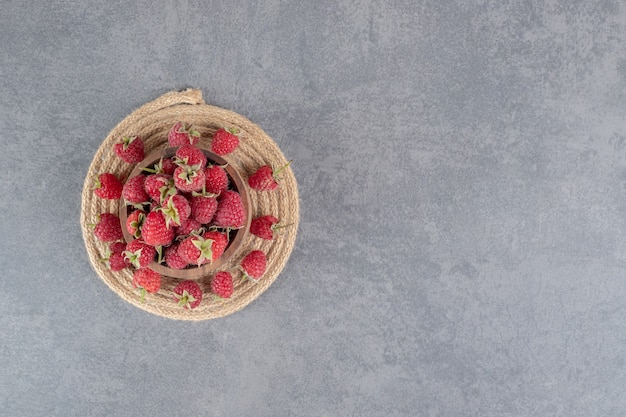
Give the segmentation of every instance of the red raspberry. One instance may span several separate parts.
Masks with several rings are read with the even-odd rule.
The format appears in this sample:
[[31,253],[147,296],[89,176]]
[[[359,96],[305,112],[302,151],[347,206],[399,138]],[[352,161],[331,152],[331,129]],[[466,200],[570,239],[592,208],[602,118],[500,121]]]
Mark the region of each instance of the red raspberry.
[[231,297],[233,293],[233,281],[232,276],[229,272],[223,271],[219,271],[214,277],[211,282],[211,292],[221,298],[225,299]]
[[119,271],[131,265],[124,257],[123,252],[126,247],[126,243],[122,242],[115,242],[110,245],[109,250],[108,256],[104,259],[109,262],[109,266],[112,271]]
[[94,189],[94,193],[99,197],[106,199],[115,200],[120,198],[122,194],[123,184],[114,174],[110,173],[102,173],[95,182]]
[[174,172],[174,182],[177,189],[184,192],[201,191],[205,185],[205,174],[203,169],[190,167],[191,166],[178,166]]
[[194,193],[191,199],[190,205],[191,207],[191,215],[195,220],[201,224],[205,224],[209,223],[212,219],[217,209],[218,204],[216,198],[211,195],[207,194],[206,195]]
[[112,244],[111,242],[110,249],[111,253],[122,253],[126,250],[126,246],[127,246],[125,242],[113,242]]
[[271,215],[267,215],[252,219],[250,227],[250,232],[258,237],[263,239],[270,240],[274,239],[274,233],[277,228],[277,224],[279,223],[279,219]]
[[127,217],[126,225],[126,230],[135,238],[139,238],[141,235],[141,228],[145,219],[145,212],[141,210],[133,210]]
[[205,169],[205,186],[206,192],[213,194],[218,195],[223,191],[227,190],[229,183],[229,179],[226,170],[222,166],[216,165],[208,165]]
[[288,167],[291,163],[291,161],[285,165],[274,172],[272,167],[265,165],[261,167],[254,173],[248,178],[248,183],[251,188],[260,191],[268,191],[275,190],[279,185],[277,181],[279,172],[283,170]]
[[143,171],[155,174],[164,174],[170,176],[172,175],[176,167],[176,165],[171,158],[167,158],[161,157],[158,162],[154,164],[153,168],[145,167]]
[[161,211],[153,210],[147,214],[141,229],[142,237],[145,243],[152,246],[161,246],[168,245],[174,240],[174,230],[172,227],[168,227],[166,221],[164,214]]
[[200,265],[213,262],[221,256],[225,250],[228,240],[227,236],[223,233],[215,231],[208,231],[202,236],[192,235],[183,240],[179,246],[178,253],[183,260],[189,264]]
[[144,157],[144,144],[142,140],[137,136],[124,136],[119,143],[114,144],[114,152],[123,160],[128,163],[133,164],[137,163],[142,161]]
[[205,240],[203,237],[195,235],[191,235],[180,242],[178,250],[178,254],[186,263],[200,266],[200,265],[211,262],[213,256],[211,248],[213,242],[209,240]]
[[211,145],[211,151],[218,155],[224,155],[228,154],[232,152],[238,147],[239,143],[239,138],[236,136],[237,130],[233,128],[229,129],[230,130],[220,129],[214,133],[213,138]]
[[149,245],[138,239],[135,239],[127,244],[126,250],[123,253],[126,259],[137,269],[141,268],[146,267],[153,261],[157,253],[156,249],[152,246]]
[[191,207],[189,201],[183,196],[178,194],[169,197],[164,201],[163,206],[159,209],[164,215],[167,224],[170,228],[172,225],[179,226],[189,218],[191,214]]
[[212,222],[214,225],[222,228],[235,229],[241,228],[244,224],[246,219],[246,211],[241,198],[240,194],[232,190],[228,190],[223,192],[218,199],[218,206]]
[[277,188],[278,184],[276,180],[273,175],[273,171],[271,167],[267,165],[260,168],[253,174],[249,177],[248,182],[250,187],[255,190],[264,191],[273,190]]
[[172,159],[168,158],[161,160],[159,167],[161,169],[161,173],[168,175],[173,175],[176,165]]
[[123,238],[123,234],[119,217],[111,213],[102,213],[99,217],[98,223],[94,225],[94,233],[96,237],[100,240],[104,242],[109,242],[122,239]]
[[161,275],[155,271],[147,267],[139,269],[134,272],[133,279],[132,283],[135,288],[141,288],[145,289],[148,293],[155,293],[159,291],[161,284]]
[[164,254],[165,259],[167,266],[173,269],[177,269],[178,270],[183,269],[189,264],[184,260],[182,259],[178,253],[178,249],[179,243],[175,243],[165,249]]
[[183,236],[190,235],[193,231],[198,232],[202,228],[202,224],[197,221],[191,217],[182,223],[179,227],[175,228],[175,236]]
[[264,252],[260,250],[253,250],[241,261],[240,266],[244,274],[244,277],[252,280],[256,282],[260,279],[265,272],[267,264],[266,256]]
[[207,163],[207,158],[204,153],[200,149],[195,146],[189,145],[184,145],[179,148],[176,151],[174,159],[175,163],[180,166],[184,165],[193,166],[197,166],[200,168],[204,168]]
[[150,198],[145,190],[145,184],[146,176],[142,174],[139,174],[127,180],[123,188],[122,195],[127,202],[132,203],[144,203],[149,202]]
[[111,270],[115,272],[118,271],[122,270],[130,266],[130,263],[127,261],[122,253],[112,253],[109,257],[108,262],[109,260],[109,266]]
[[157,272],[147,267],[139,269],[134,272],[133,277],[132,283],[135,288],[141,289],[141,301],[143,302],[146,292],[151,293],[155,293],[159,291],[161,287],[161,275]]
[[144,183],[144,188],[149,197],[154,201],[159,204],[168,196],[176,194],[176,189],[172,177],[168,175],[158,173],[156,174],[152,174],[147,176]]
[[168,140],[169,146],[174,147],[182,146],[186,144],[191,145],[196,145],[200,137],[200,133],[196,129],[189,125],[183,122],[177,122],[170,130],[168,133]]
[[201,303],[203,295],[202,289],[197,282],[189,280],[181,282],[175,286],[173,290],[174,294],[173,298],[178,304],[180,306],[186,309],[192,309],[197,307]]
[[213,230],[209,230],[203,234],[203,238],[213,240],[212,251],[213,256],[212,259],[213,262],[220,258],[223,254],[229,242],[227,234]]

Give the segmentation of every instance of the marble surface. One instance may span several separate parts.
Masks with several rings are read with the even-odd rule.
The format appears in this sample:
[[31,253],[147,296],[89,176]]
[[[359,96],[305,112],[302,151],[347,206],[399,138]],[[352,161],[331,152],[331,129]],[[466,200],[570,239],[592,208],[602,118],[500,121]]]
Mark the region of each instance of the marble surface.
[[[622,416],[626,414],[626,113],[626,4],[618,1],[366,1],[163,1],[108,2],[68,0],[44,2],[4,0],[0,20],[0,196],[0,272],[0,414],[8,416],[84,416]],[[301,222],[294,252],[282,274],[264,294],[245,309],[226,318],[198,323],[178,322],[153,316],[124,302],[99,279],[90,266],[79,228],[80,195],[87,168],[105,135],[133,109],[169,90],[201,88],[207,102],[239,112],[261,126],[293,161],[301,196]]]

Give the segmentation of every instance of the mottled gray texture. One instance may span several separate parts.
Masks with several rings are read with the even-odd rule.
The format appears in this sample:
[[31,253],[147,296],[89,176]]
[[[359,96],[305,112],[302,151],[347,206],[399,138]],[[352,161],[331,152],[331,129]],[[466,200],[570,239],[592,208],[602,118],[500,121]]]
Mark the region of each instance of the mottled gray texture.
[[[320,1],[180,2],[20,1],[2,1],[0,61],[0,210],[0,272],[0,414],[4,416],[582,416],[626,416],[626,52],[626,4],[618,1]],[[267,292],[245,309],[227,318],[201,323],[176,322],[153,316],[128,304],[107,288],[90,267],[79,229],[80,192],[91,158],[109,130],[132,110],[168,90],[199,87],[208,102],[237,111],[264,127],[293,162],[301,193],[301,223],[296,247],[284,272]]]

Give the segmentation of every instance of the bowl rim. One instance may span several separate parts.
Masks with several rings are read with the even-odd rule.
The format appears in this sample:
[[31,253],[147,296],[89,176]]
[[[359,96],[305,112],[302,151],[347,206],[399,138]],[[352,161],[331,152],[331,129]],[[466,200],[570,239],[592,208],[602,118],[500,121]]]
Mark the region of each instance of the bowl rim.
[[[147,266],[160,274],[171,278],[195,280],[205,277],[216,271],[228,262],[231,258],[240,248],[248,234],[252,218],[251,202],[248,188],[244,180],[234,166],[221,156],[214,153],[209,150],[196,145],[207,157],[207,163],[212,163],[223,167],[226,171],[233,189],[239,193],[243,205],[246,212],[245,224],[241,228],[229,230],[229,242],[222,256],[214,262],[207,263],[200,266],[189,266],[184,269],[173,269],[154,260]],[[162,157],[173,157],[178,147],[168,147],[152,151],[137,164],[129,174],[128,179],[145,172],[142,169],[155,163]],[[121,199],[119,209],[119,216],[125,240],[127,244],[136,238],[127,231],[126,224],[130,207]]]

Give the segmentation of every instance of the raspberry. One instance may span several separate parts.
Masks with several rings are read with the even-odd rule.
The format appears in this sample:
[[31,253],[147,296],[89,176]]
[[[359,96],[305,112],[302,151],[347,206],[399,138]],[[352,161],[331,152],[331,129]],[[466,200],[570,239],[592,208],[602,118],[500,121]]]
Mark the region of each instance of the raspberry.
[[214,225],[222,228],[235,229],[241,228],[244,224],[246,219],[246,211],[241,198],[240,194],[232,190],[228,190],[223,192],[218,199],[218,206],[212,222]]
[[157,253],[156,249],[140,240],[136,239],[127,244],[126,249],[123,253],[126,259],[137,269],[141,268],[146,267],[153,261]]
[[145,219],[145,212],[141,210],[133,210],[127,217],[126,225],[126,230],[135,238],[139,238],[141,235],[141,228]]
[[184,236],[189,235],[193,232],[199,232],[202,227],[202,224],[190,217],[182,223],[179,227],[175,228],[175,236]]
[[177,194],[166,198],[162,207],[159,209],[165,217],[166,223],[169,226],[174,225],[179,226],[190,217],[192,210],[188,200],[182,195]]
[[291,161],[285,165],[274,172],[272,167],[265,165],[261,167],[254,173],[248,178],[248,183],[251,188],[260,191],[268,191],[275,190],[279,185],[277,181],[279,172],[283,170],[288,167],[291,163]]
[[132,283],[135,288],[141,289],[141,301],[143,302],[146,293],[155,293],[159,291],[161,286],[161,275],[157,272],[147,267],[139,269],[134,272],[133,277]]
[[168,245],[174,240],[174,229],[167,226],[166,220],[162,212],[155,210],[153,210],[146,215],[141,231],[144,242],[149,245],[154,246],[161,246]]
[[234,151],[238,147],[239,143],[239,138],[236,136],[237,130],[233,128],[229,129],[230,130],[220,129],[214,133],[213,138],[211,145],[211,151],[216,154],[221,156],[226,155]]
[[233,281],[232,276],[229,272],[223,271],[219,271],[214,277],[211,282],[210,289],[211,287],[211,292],[221,298],[226,299],[231,297],[233,292]]
[[123,234],[119,217],[111,213],[102,213],[99,217],[98,223],[94,226],[94,233],[96,237],[100,240],[104,242],[109,242],[122,239],[123,238]]
[[197,166],[178,166],[174,172],[174,183],[177,189],[183,192],[201,191],[205,185],[205,174],[203,169]]
[[178,253],[182,259],[189,264],[198,265],[214,262],[223,254],[228,243],[228,238],[226,234],[215,231],[208,231],[202,236],[192,235],[184,239],[179,246]]
[[197,307],[201,303],[203,295],[202,290],[198,283],[190,280],[186,280],[177,284],[173,290],[174,294],[173,298],[178,304],[180,306],[186,309],[192,309]]
[[159,205],[168,196],[176,194],[176,189],[172,177],[165,174],[160,174],[152,174],[147,176],[144,183],[144,188],[148,196]]
[[139,174],[127,180],[123,187],[122,195],[127,202],[132,203],[147,203],[150,199],[149,195],[146,193],[144,185],[145,185],[146,176],[142,174]]
[[179,166],[183,165],[194,166],[198,165],[200,168],[204,168],[207,163],[207,158],[204,153],[200,149],[195,146],[189,145],[184,145],[177,149],[175,155],[174,160]]
[[217,209],[218,204],[216,198],[210,195],[194,194],[191,199],[191,215],[194,220],[201,224],[209,223],[212,219]]
[[227,190],[229,183],[228,176],[226,170],[222,166],[216,165],[208,165],[205,169],[205,188],[206,192],[213,194],[218,195],[223,191]]
[[126,247],[126,243],[117,241],[111,244],[108,251],[107,256],[102,261],[108,261],[110,269],[113,271],[119,271],[131,265],[124,257],[123,252]]
[[270,240],[274,239],[275,231],[279,228],[288,226],[278,226],[279,219],[271,215],[267,215],[252,219],[250,227],[250,232],[256,236],[266,240]]
[[95,182],[94,189],[94,193],[99,197],[106,199],[115,200],[120,198],[122,194],[123,186],[122,182],[112,173],[102,173]]
[[168,140],[169,146],[174,147],[182,146],[186,144],[191,145],[196,145],[200,137],[200,133],[196,129],[189,125],[183,122],[177,122],[172,127],[168,133]]
[[265,253],[260,250],[253,250],[241,261],[240,266],[244,274],[244,277],[252,280],[256,282],[260,279],[265,272],[267,262]]
[[178,255],[178,249],[179,243],[175,243],[165,249],[164,255],[167,266],[173,269],[179,269],[177,270],[183,269],[189,264]]
[[139,137],[135,136],[124,136],[119,143],[114,144],[114,152],[123,160],[128,163],[133,164],[137,163],[142,161],[144,157],[144,143]]

